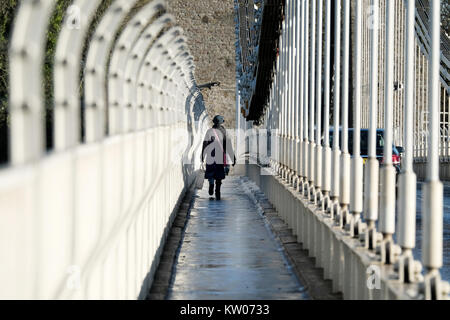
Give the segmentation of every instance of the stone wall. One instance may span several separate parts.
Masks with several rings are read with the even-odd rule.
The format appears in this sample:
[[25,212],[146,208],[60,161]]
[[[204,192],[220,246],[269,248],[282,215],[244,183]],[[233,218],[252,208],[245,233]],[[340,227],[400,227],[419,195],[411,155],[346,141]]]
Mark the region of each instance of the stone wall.
[[234,0],[168,0],[169,10],[176,18],[178,23],[185,31],[190,49],[195,61],[196,69],[195,74],[198,85],[218,80],[222,85],[211,90],[202,90],[208,112],[212,119],[215,114],[222,114],[225,118],[227,128],[235,128],[235,47]]

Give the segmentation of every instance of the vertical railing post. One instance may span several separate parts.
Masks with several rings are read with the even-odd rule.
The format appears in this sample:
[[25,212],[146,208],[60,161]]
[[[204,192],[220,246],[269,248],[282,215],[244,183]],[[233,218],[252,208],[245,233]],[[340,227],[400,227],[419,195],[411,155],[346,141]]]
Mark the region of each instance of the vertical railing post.
[[297,190],[300,184],[300,163],[299,159],[300,153],[300,148],[299,146],[300,142],[299,138],[301,127],[301,107],[300,100],[301,94],[300,81],[301,73],[300,75],[301,68],[300,64],[301,60],[301,47],[300,49],[301,44],[300,40],[301,40],[300,28],[301,22],[301,1],[295,1],[295,22],[294,29],[295,27],[294,39],[295,43],[294,48],[295,52],[294,57],[294,69],[295,74],[294,89],[295,93],[294,98],[295,111],[294,128],[294,159],[294,163],[296,178],[296,182],[294,186]]
[[285,83],[284,79],[285,69],[285,48],[286,40],[285,42],[286,14],[284,7],[283,16],[282,27],[281,31],[280,54],[279,84],[279,100],[280,104],[279,108],[280,112],[280,146],[279,150],[280,158],[279,156],[280,170],[280,174],[283,179],[284,177],[284,154],[285,148],[284,144],[285,140],[285,124],[284,120],[285,114]]
[[422,261],[427,270],[425,278],[425,299],[442,299],[441,281],[439,270],[442,266],[443,254],[443,186],[439,179],[439,141],[440,119],[439,86],[440,58],[440,0],[431,1],[430,24],[430,46],[428,76],[428,97],[429,119],[429,126],[427,166],[427,175],[425,184],[423,186],[423,194],[424,196],[422,204],[423,224],[423,246]]
[[305,182],[305,168],[303,159],[304,155],[304,122],[303,120],[305,115],[304,112],[304,102],[305,74],[304,70],[305,66],[305,47],[304,49],[305,43],[305,0],[300,0],[301,2],[299,7],[300,13],[300,22],[298,28],[300,29],[298,37],[299,37],[298,57],[299,63],[298,69],[299,75],[299,86],[297,87],[299,91],[298,100],[299,111],[298,140],[298,150],[297,159],[299,170],[299,182],[297,190],[300,192],[303,192],[303,186]]
[[316,64],[315,66],[316,56],[316,43],[315,39],[316,29],[316,1],[311,1],[310,42],[310,72],[309,70],[310,77],[309,81],[310,85],[309,98],[309,154],[308,160],[309,162],[308,166],[309,170],[309,182],[308,199],[315,200],[310,196],[314,195],[315,187],[314,188],[315,180],[315,121],[315,72]]
[[293,181],[294,170],[293,161],[293,156],[294,150],[293,145],[294,133],[295,105],[294,101],[295,92],[294,81],[295,77],[294,58],[294,48],[295,44],[294,39],[294,11],[295,1],[290,1],[289,12],[289,29],[290,33],[289,40],[289,89],[289,119],[288,117],[289,125],[289,139],[288,143],[289,157],[288,161],[289,171],[289,181],[290,185]]
[[353,151],[351,180],[352,190],[350,200],[350,211],[352,215],[350,226],[350,232],[351,236],[358,236],[361,231],[360,215],[363,210],[363,161],[360,153],[361,153],[360,143],[362,97],[361,91],[362,79],[362,8],[363,4],[362,1],[356,1],[355,51],[355,67],[354,88],[353,129]]
[[308,97],[309,73],[309,59],[308,55],[309,38],[309,1],[305,1],[304,12],[305,10],[304,23],[304,70],[303,68],[304,76],[303,103],[304,110],[303,113],[303,127],[304,131],[303,142],[303,162],[304,174],[305,180],[302,186],[302,192],[305,196],[308,190],[309,186],[308,182],[309,180],[309,173],[308,160],[309,148],[308,129],[309,101]]
[[295,101],[295,96],[296,92],[295,87],[295,46],[295,11],[296,1],[292,1],[290,11],[290,28],[291,32],[290,41],[290,74],[291,74],[289,82],[290,82],[290,126],[289,153],[289,163],[290,177],[289,181],[291,185],[294,183],[295,169],[294,159],[295,153],[295,118],[296,114]]
[[276,73],[275,96],[275,100],[276,110],[278,111],[276,116],[277,132],[277,138],[276,167],[276,173],[281,175],[281,164],[280,157],[281,153],[282,131],[281,114],[282,116],[281,99],[281,83],[280,85],[281,80],[282,52],[283,40],[282,33],[279,37],[278,48],[278,54],[276,64]]
[[288,84],[286,80],[287,66],[287,53],[286,55],[287,47],[287,6],[285,5],[283,9],[282,37],[282,46],[281,83],[280,82],[282,89],[281,94],[282,104],[281,108],[282,112],[282,137],[281,152],[282,176],[283,180],[286,176],[286,164],[285,160],[286,150],[286,142],[287,132],[286,127],[287,99],[287,86]]
[[323,61],[322,56],[323,37],[322,35],[323,29],[323,0],[319,0],[318,3],[317,28],[317,47],[316,70],[316,137],[315,160],[315,184],[316,188],[314,197],[316,200],[314,201],[321,201],[322,196],[321,193],[323,168],[322,167],[322,144],[321,140],[322,136],[322,74],[323,71],[322,64]]
[[322,210],[328,210],[330,203],[331,179],[331,162],[332,152],[330,146],[330,130],[329,126],[330,122],[330,104],[331,90],[330,86],[331,66],[331,0],[325,0],[325,9],[326,13],[325,18],[325,52],[324,56],[325,60],[324,69],[324,120],[323,163],[323,176],[322,189],[323,193]]
[[377,131],[378,105],[378,51],[379,17],[379,0],[372,0],[372,11],[371,20],[372,24],[368,26],[371,28],[371,55],[370,78],[370,117],[369,140],[369,150],[368,159],[365,167],[364,206],[365,218],[368,224],[368,228],[365,239],[365,247],[371,250],[375,248],[377,237],[375,227],[375,223],[378,218],[378,184],[379,164],[376,155]]
[[348,222],[349,218],[350,190],[351,160],[348,147],[349,131],[348,119],[349,117],[349,105],[350,101],[349,97],[350,77],[350,0],[344,0],[344,22],[343,45],[343,78],[342,91],[343,89],[342,98],[342,117],[341,121],[342,127],[342,149],[340,165],[340,194],[339,200],[341,208],[338,222],[341,227],[345,226]]
[[331,197],[333,204],[332,203],[331,213],[333,219],[336,213],[339,213],[334,210],[339,210],[340,181],[340,148],[339,144],[340,132],[339,134],[340,102],[341,62],[341,19],[340,15],[341,9],[341,0],[335,0],[335,20],[334,35],[335,33],[334,42],[334,83],[334,91],[333,106],[334,110],[333,115],[333,156],[332,179]]
[[396,172],[392,162],[393,134],[393,127],[394,71],[394,46],[395,20],[395,5],[394,1],[386,1],[386,9],[385,70],[384,93],[385,97],[384,106],[384,123],[385,121],[384,140],[383,165],[380,171],[381,186],[380,199],[380,212],[379,229],[383,234],[384,237],[381,248],[381,258],[382,262],[389,264],[393,263],[395,258],[395,249],[392,237],[395,231],[395,178]]
[[289,0],[286,0],[286,4],[284,8],[283,33],[283,62],[282,85],[283,89],[282,94],[283,103],[282,107],[283,111],[283,136],[282,157],[283,171],[282,178],[287,180],[288,169],[287,160],[288,138],[288,109],[289,101],[288,97],[289,93],[288,72],[289,74],[288,63],[288,30],[289,24],[288,20],[289,10]]

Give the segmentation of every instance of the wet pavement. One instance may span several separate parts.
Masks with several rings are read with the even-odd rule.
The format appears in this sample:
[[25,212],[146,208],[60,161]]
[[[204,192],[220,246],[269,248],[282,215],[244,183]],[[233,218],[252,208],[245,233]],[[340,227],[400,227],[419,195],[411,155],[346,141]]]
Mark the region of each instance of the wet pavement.
[[[443,218],[444,216],[443,225],[443,265],[441,269],[440,268],[442,278],[447,281],[450,281],[450,182],[443,182],[444,187],[443,202]],[[416,206],[417,210],[416,221],[416,247],[414,250],[414,255],[417,260],[421,260],[422,252],[422,206],[423,196],[422,191],[423,183],[418,181],[417,186],[417,195]]]
[[197,193],[186,228],[184,237],[174,269],[174,276],[169,287],[168,298],[174,300],[273,300],[304,300],[309,298],[304,288],[292,272],[280,246],[266,225],[264,217],[258,213],[257,209],[246,193],[239,177],[227,177],[222,186],[222,201],[211,200],[208,194],[206,180],[204,188]]

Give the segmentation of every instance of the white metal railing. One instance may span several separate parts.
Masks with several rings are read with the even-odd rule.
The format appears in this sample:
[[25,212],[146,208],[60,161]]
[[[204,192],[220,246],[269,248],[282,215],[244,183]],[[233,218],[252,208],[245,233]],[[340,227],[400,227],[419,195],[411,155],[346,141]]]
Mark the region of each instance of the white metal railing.
[[[397,0],[393,1],[375,0],[366,1],[334,0],[336,10],[332,10],[331,0],[309,1],[286,0],[282,34],[280,38],[280,52],[263,126],[259,130],[267,130],[272,139],[268,145],[273,149],[263,152],[269,155],[273,176],[261,175],[261,185],[304,247],[317,259],[317,265],[324,268],[325,278],[333,280],[333,290],[344,292],[344,298],[382,299],[386,298],[429,299],[447,299],[449,292],[449,284],[441,279],[439,270],[442,266],[443,244],[443,188],[439,178],[439,163],[442,159],[442,134],[449,134],[442,127],[440,97],[447,97],[440,83],[441,52],[440,47],[440,0],[431,1],[429,31],[429,53],[426,68],[419,73],[427,75],[428,84],[417,84],[424,78],[413,69],[419,56],[415,40],[415,0]],[[428,170],[423,188],[424,198],[422,204],[422,262],[425,272],[421,275],[421,265],[412,254],[416,238],[416,176],[413,170],[413,161],[419,151],[426,160]],[[405,149],[397,186],[392,157],[394,133],[401,129],[400,141]],[[381,291],[372,291],[367,285],[367,272],[376,267],[383,270]],[[369,129],[369,147],[365,166],[360,154],[360,127]],[[417,111],[427,111],[426,137],[419,134]],[[384,128],[384,141],[383,160],[380,166],[377,142],[377,128]],[[350,50],[354,52],[353,58],[354,72],[352,97],[349,96]],[[350,43],[350,7],[353,2],[356,14],[354,26],[355,36]],[[395,93],[394,79],[399,75],[405,82],[402,95]],[[349,150],[349,126],[354,126],[353,150]],[[348,124],[349,102],[353,99],[353,124]],[[425,107],[416,101],[419,95],[427,101]],[[329,50],[334,32],[334,54]],[[318,110],[323,111],[324,117],[314,116]],[[427,144],[425,148],[417,143],[418,139]],[[324,42],[315,39],[319,39],[324,32]],[[334,67],[329,63],[333,54]],[[334,135],[331,147],[329,135]],[[403,33],[399,39],[396,29]],[[291,80],[299,77],[299,84]],[[335,25],[331,25],[333,15]]]
[[[182,30],[174,25],[174,18],[166,12],[165,0],[151,0],[135,14],[133,9],[139,1],[115,0],[102,16],[88,43],[86,41],[93,17],[101,0],[74,0],[71,8],[78,8],[80,25],[73,27],[71,13],[67,11],[58,39],[54,64],[54,150],[46,155],[44,145],[43,61],[47,26],[56,1],[50,0],[22,0],[15,20],[10,52],[10,163],[0,173],[0,299],[125,299],[146,298],[167,233],[181,196],[190,185],[200,164],[201,144],[208,120],[202,96],[197,88],[193,75],[194,66]],[[80,96],[84,96],[85,116],[82,123]],[[80,93],[80,74],[84,74],[84,86]],[[85,128],[85,142],[81,141],[81,126]],[[85,45],[87,49],[85,64],[81,63]]]

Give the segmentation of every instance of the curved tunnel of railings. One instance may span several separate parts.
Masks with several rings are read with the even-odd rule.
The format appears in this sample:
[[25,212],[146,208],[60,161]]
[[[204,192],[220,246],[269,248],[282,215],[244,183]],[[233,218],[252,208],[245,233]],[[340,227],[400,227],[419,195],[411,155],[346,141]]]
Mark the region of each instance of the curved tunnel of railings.
[[[174,17],[167,13],[165,1],[153,0],[133,10],[139,1],[115,0],[106,10],[91,37],[87,36],[100,0],[75,0],[67,11],[58,39],[54,62],[54,151],[45,153],[45,130],[43,116],[43,58],[45,51],[45,38],[55,0],[22,0],[15,20],[10,49],[10,164],[0,171],[0,283],[0,298],[39,299],[125,299],[144,298],[149,290],[162,248],[181,197],[194,180],[199,164],[201,143],[208,120],[202,96],[193,77],[194,65],[182,29],[174,25]],[[82,15],[75,27],[71,20],[74,7]],[[80,94],[84,97],[84,117],[80,118],[81,106]],[[82,65],[83,50],[86,46],[88,52]],[[80,138],[80,128],[84,128],[84,142]],[[80,86],[80,74],[84,75],[84,85]]]
[[[250,175],[257,181],[303,245],[316,260],[316,265],[324,269],[324,278],[333,280],[333,291],[342,292],[345,299],[447,299],[450,285],[441,279],[439,270],[443,262],[443,187],[439,177],[439,164],[442,159],[442,128],[449,124],[442,116],[450,99],[442,75],[443,66],[440,45],[440,1],[430,1],[426,56],[417,48],[417,28],[415,1],[364,1],[332,0],[315,1],[300,1],[286,0],[277,62],[268,105],[261,126],[249,135]],[[417,106],[426,110],[426,178],[423,186],[422,217],[422,262],[415,260],[412,252],[415,246],[416,228],[416,176],[413,166],[417,152]],[[405,150],[400,173],[396,179],[393,159],[394,129],[401,130],[400,141]],[[368,129],[368,156],[364,162],[360,154],[361,128]],[[384,128],[383,162],[377,159],[377,128]],[[404,81],[401,95],[397,90],[393,79],[400,75]],[[355,12],[354,35],[350,38],[353,4]],[[420,57],[427,60],[418,73],[415,68]],[[349,149],[349,128],[353,128],[353,151]],[[353,101],[353,123],[349,123],[349,104]],[[379,279],[373,284],[381,287],[373,289],[369,283],[371,279]],[[353,70],[350,64],[350,51],[353,55]],[[348,87],[353,85],[352,96]],[[353,84],[349,79],[353,71]]]

